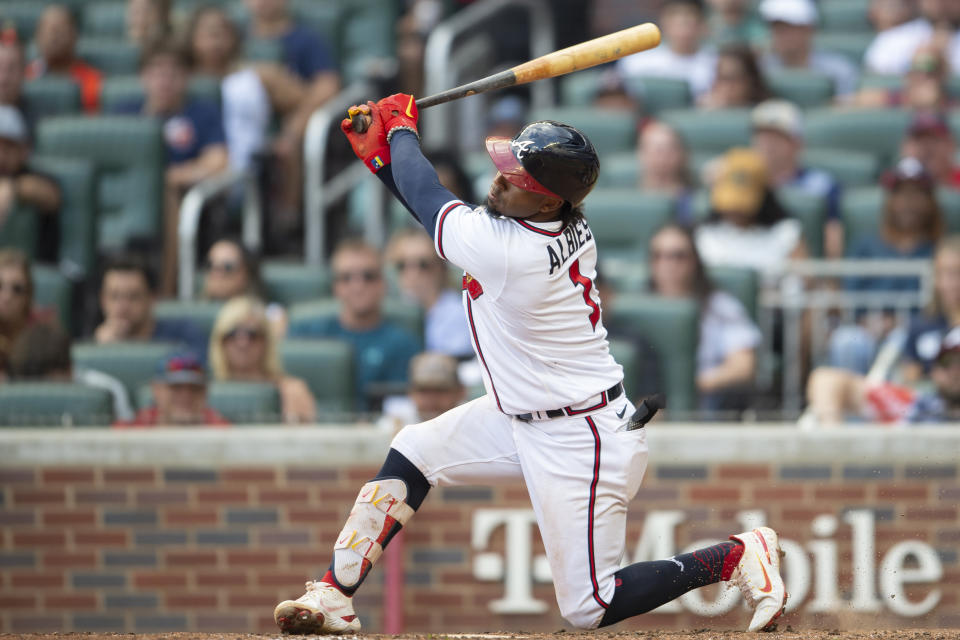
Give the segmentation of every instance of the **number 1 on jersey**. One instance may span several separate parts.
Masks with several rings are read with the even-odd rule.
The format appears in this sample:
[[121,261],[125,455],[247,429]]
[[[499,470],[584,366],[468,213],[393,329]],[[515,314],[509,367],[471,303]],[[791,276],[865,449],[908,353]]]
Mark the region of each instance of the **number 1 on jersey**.
[[600,317],[600,306],[591,298],[590,294],[593,287],[593,282],[588,278],[584,276],[580,273],[579,262],[578,258],[571,263],[568,273],[571,280],[575,286],[579,285],[583,286],[583,298],[587,305],[591,310],[589,317],[593,329],[595,329]]

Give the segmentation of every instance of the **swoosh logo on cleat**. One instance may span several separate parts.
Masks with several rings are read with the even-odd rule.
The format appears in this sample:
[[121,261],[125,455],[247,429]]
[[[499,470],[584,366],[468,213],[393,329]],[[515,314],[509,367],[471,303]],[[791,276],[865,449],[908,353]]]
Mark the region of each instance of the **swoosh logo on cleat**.
[[625,413],[627,406],[628,405],[624,405],[620,412],[616,412],[618,419],[622,419],[622,418]]
[[770,579],[767,573],[762,559],[758,552],[757,556],[760,561],[760,565],[765,581],[765,585],[760,590],[761,592],[766,593],[770,593],[772,590],[772,584]]

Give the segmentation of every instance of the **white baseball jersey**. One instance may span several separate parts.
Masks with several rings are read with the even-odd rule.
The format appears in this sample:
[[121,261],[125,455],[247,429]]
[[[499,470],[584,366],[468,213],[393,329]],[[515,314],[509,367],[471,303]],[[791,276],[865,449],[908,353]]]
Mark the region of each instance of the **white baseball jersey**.
[[491,215],[484,206],[473,208],[456,199],[443,205],[436,222],[435,247],[439,256],[465,269],[463,302],[477,356],[481,364],[486,390],[501,411],[512,415],[556,409],[578,404],[603,392],[623,379],[623,369],[610,355],[595,285],[597,257],[596,243],[586,222],[580,221],[561,231],[561,222],[532,223],[518,219]]

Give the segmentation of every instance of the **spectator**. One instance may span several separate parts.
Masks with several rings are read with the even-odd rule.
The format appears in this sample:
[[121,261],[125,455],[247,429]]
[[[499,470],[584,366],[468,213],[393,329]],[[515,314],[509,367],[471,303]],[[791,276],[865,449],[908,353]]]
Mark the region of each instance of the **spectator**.
[[919,17],[879,32],[866,51],[864,58],[864,65],[867,72],[881,74],[899,75],[907,73],[916,50],[924,44],[932,43],[948,61],[953,73],[960,73],[960,35],[956,31],[956,26],[960,18],[960,6],[954,0],[919,0]]
[[804,426],[831,426],[841,423],[851,415],[883,423],[942,423],[960,421],[960,327],[955,327],[942,338],[930,369],[930,378],[934,388],[929,391],[921,391],[889,383],[872,381],[856,373],[840,369],[822,367],[812,371],[807,387],[808,411],[801,423]]
[[220,6],[205,6],[194,12],[187,30],[187,42],[192,72],[220,79],[224,126],[232,167],[237,170],[248,170],[255,155],[266,152],[269,146],[267,140],[274,117],[274,108],[283,119],[292,118],[305,97],[305,88],[300,78],[280,64],[265,62],[249,65],[241,64],[240,57],[242,45],[240,33],[227,12]]
[[408,393],[405,397],[388,398],[384,404],[384,415],[378,422],[378,426],[393,429],[430,420],[461,404],[466,396],[466,391],[459,377],[457,361],[449,355],[428,351],[416,355],[410,360]]
[[168,37],[170,33],[170,0],[127,0],[125,19],[126,40],[142,48],[147,48]]
[[741,44],[729,44],[721,48],[717,56],[715,73],[713,83],[709,91],[698,99],[698,107],[708,109],[717,109],[750,107],[754,106],[770,97],[770,93],[753,52],[748,46]]
[[0,106],[7,106],[17,108],[27,125],[30,136],[32,138],[33,123],[23,98],[23,86],[25,70],[23,49],[17,39],[16,32],[12,27],[5,27],[0,32]]
[[159,42],[148,49],[141,58],[140,76],[146,98],[118,105],[117,112],[155,117],[162,121],[167,160],[165,175],[165,188],[162,275],[160,289],[164,295],[172,295],[175,289],[176,281],[179,212],[180,198],[189,187],[226,169],[228,165],[228,156],[220,111],[216,105],[189,99],[187,95],[188,68],[186,55],[171,43]]
[[509,94],[498,99],[492,103],[487,119],[486,137],[506,137],[513,138],[523,127],[527,121],[528,108],[524,99],[516,95]]
[[735,266],[752,268],[764,274],[774,274],[789,258],[806,257],[807,251],[801,233],[801,224],[786,213],[773,191],[767,186],[768,180],[764,159],[757,152],[747,149],[733,149],[722,157],[718,170],[718,175],[710,191],[711,211],[706,221],[696,229],[695,236],[698,253],[707,266]]
[[358,393],[357,409],[370,411],[376,404],[370,400],[385,395],[384,387],[406,385],[409,361],[421,348],[419,339],[400,327],[383,318],[382,305],[386,290],[383,277],[381,256],[377,249],[358,240],[346,240],[339,245],[332,255],[331,262],[334,280],[333,291],[340,304],[338,317],[318,320],[291,328],[291,335],[297,337],[331,337],[345,340],[353,346],[355,362],[355,382]]
[[627,113],[636,116],[641,112],[641,101],[630,91],[621,75],[613,67],[603,71],[598,78],[596,87],[590,104],[593,108],[605,111],[618,111]]
[[905,383],[914,384],[928,376],[940,344],[950,327],[960,326],[960,236],[954,235],[944,238],[938,245],[933,259],[934,270],[933,299],[922,315],[913,318],[908,326],[900,374]]
[[265,306],[258,299],[247,296],[234,298],[225,304],[218,314],[211,336],[209,352],[209,363],[215,380],[226,381],[266,382],[276,385],[281,401],[282,420],[286,423],[314,422],[317,417],[316,402],[303,379],[284,374],[278,352],[278,339],[270,327]]
[[917,112],[914,117],[900,147],[901,157],[915,157],[930,173],[937,185],[960,190],[960,167],[955,163],[956,145],[951,128],[943,115],[936,112]]
[[912,0],[871,0],[868,9],[868,19],[876,32],[884,32],[907,22],[914,17]]
[[707,27],[704,12],[703,0],[667,0],[661,10],[658,23],[663,33],[665,43],[655,49],[623,58],[617,62],[621,75],[625,77],[646,76],[662,76],[687,80],[692,94],[697,97],[707,92],[712,84],[716,57],[714,51],[704,45],[707,34]]
[[841,186],[835,178],[823,170],[802,166],[804,139],[802,115],[799,109],[791,103],[783,100],[771,100],[758,105],[751,114],[752,130],[752,148],[764,158],[768,175],[768,186],[774,190],[784,187],[791,187],[803,192],[823,199],[826,205],[826,221],[824,227],[824,254],[830,258],[838,258],[843,255],[844,231],[840,216]]
[[13,344],[24,329],[31,324],[31,316],[34,290],[29,260],[21,250],[13,248],[0,249],[0,360],[9,365],[9,355]]
[[263,299],[263,285],[261,281],[259,259],[238,240],[230,238],[226,238],[217,241],[211,246],[207,254],[206,267],[206,276],[204,281],[203,298],[210,300],[225,301],[237,296],[247,295]]
[[14,343],[10,354],[10,373],[15,380],[73,382],[108,391],[112,396],[113,416],[119,420],[131,420],[134,414],[126,388],[118,379],[100,371],[75,367],[72,362],[70,337],[58,327],[45,323],[39,323],[29,327],[22,332]]
[[755,48],[767,39],[767,30],[762,21],[756,18],[751,10],[751,3],[746,0],[707,0],[710,10],[708,22],[712,40],[719,45],[730,43],[743,43]]
[[102,76],[101,72],[78,58],[76,54],[77,34],[77,21],[70,9],[62,5],[50,5],[43,12],[37,25],[34,37],[36,47],[39,57],[31,62],[26,69],[26,78],[30,80],[49,74],[70,76],[80,87],[82,105],[85,112],[96,113],[99,109],[99,99]]
[[650,121],[640,131],[637,147],[640,173],[638,185],[641,190],[667,194],[675,198],[675,221],[685,225],[693,225],[693,217],[694,181],[688,168],[689,156],[685,143],[677,131],[664,122]]
[[118,256],[109,261],[103,272],[100,293],[100,303],[104,321],[94,330],[93,339],[101,344],[129,341],[143,341],[176,343],[196,354],[205,354],[207,349],[207,339],[190,321],[154,318],[153,312],[156,290],[155,278],[142,262],[132,257]]
[[18,237],[15,228],[19,223],[14,214],[19,206],[26,206],[38,215],[36,246],[23,248],[34,254],[38,259],[53,263],[57,260],[59,230],[56,216],[61,203],[61,193],[58,184],[44,174],[31,170],[27,162],[29,155],[29,138],[26,124],[19,111],[11,106],[0,106],[0,243],[8,233],[13,235],[15,240],[23,243],[23,238]]
[[902,107],[910,109],[935,110],[943,110],[950,106],[951,101],[947,84],[949,75],[947,63],[940,50],[931,44],[923,44],[916,49],[908,71],[904,77],[903,87],[897,88],[862,88],[856,97],[858,106],[871,107]]
[[652,291],[662,296],[694,298],[700,307],[700,330],[697,353],[696,385],[700,396],[699,409],[711,412],[741,410],[747,408],[756,368],[756,351],[761,342],[761,334],[744,307],[734,296],[715,288],[697,251],[692,232],[686,228],[675,224],[667,224],[652,237],[649,244],[650,282]]
[[775,74],[783,68],[804,69],[825,74],[833,80],[835,94],[840,98],[851,97],[857,87],[858,75],[856,67],[841,55],[817,50],[813,48],[813,37],[819,14],[812,0],[763,0],[759,9],[761,15],[770,27],[770,50],[763,56],[762,65],[766,73]]
[[218,412],[207,405],[207,377],[202,363],[192,352],[175,353],[161,363],[160,371],[152,386],[154,405],[138,411],[132,421],[119,421],[113,424],[117,428],[129,428],[163,426],[208,426],[215,427],[230,426],[229,421]]
[[425,311],[425,342],[427,350],[446,354],[461,359],[473,358],[473,348],[460,293],[449,287],[449,272],[445,262],[440,259],[429,236],[421,229],[399,230],[392,238],[387,250],[388,260],[396,270],[400,290],[405,297],[417,303]]

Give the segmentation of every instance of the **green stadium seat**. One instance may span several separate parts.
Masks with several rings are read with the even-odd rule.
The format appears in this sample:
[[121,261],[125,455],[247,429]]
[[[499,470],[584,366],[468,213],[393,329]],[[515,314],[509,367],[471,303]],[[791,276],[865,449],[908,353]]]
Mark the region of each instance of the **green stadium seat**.
[[708,275],[716,287],[736,297],[744,306],[751,317],[756,321],[758,306],[758,291],[759,287],[757,271],[749,268],[733,267],[708,267]]
[[330,295],[331,291],[330,271],[323,267],[301,263],[268,262],[261,264],[261,274],[267,299],[288,306],[298,303]]
[[85,159],[93,163],[96,177],[97,249],[120,248],[132,238],[156,238],[160,228],[163,183],[164,149],[160,123],[153,119],[127,116],[53,118],[40,123],[37,136],[37,151],[42,154]]
[[836,32],[821,32],[814,35],[814,49],[822,51],[837,53],[847,57],[850,62],[860,68],[866,51],[874,37],[874,33],[870,31],[838,31]]
[[638,184],[639,176],[639,169],[635,150],[606,155],[603,158],[596,188],[621,188],[634,187]]
[[639,355],[634,344],[627,340],[609,338],[608,340],[610,353],[614,358],[623,368],[623,382],[627,395],[627,399],[633,401],[638,399],[631,397],[632,390],[637,388],[641,365]]
[[176,350],[176,345],[166,343],[148,342],[125,342],[106,344],[98,344],[90,342],[82,342],[72,344],[71,351],[74,366],[101,371],[110,375],[121,381],[127,389],[130,398],[136,398],[140,387],[151,382],[156,376],[161,363]]
[[69,334],[71,329],[73,285],[55,266],[32,264],[31,273],[34,283],[34,303],[37,307],[54,309],[61,327]]
[[942,187],[938,189],[937,197],[943,216],[944,216],[947,230],[951,233],[960,233],[960,192],[954,189]]
[[902,75],[886,74],[874,74],[866,73],[860,76],[859,85],[859,89],[881,89],[890,91],[902,89],[904,77]]
[[618,296],[610,310],[604,310],[616,323],[636,327],[657,351],[663,370],[667,408],[671,415],[695,409],[696,405],[695,375],[696,369],[696,355],[699,333],[699,310],[695,300],[670,298],[641,294],[631,294]]
[[750,109],[736,109],[709,111],[704,111],[693,109],[663,111],[658,117],[677,130],[691,151],[696,151],[722,153],[732,147],[749,146],[751,136]]
[[805,166],[821,169],[829,173],[845,187],[875,185],[880,171],[880,160],[874,153],[822,147],[804,149],[801,162]]
[[910,116],[909,111],[894,109],[819,109],[809,112],[806,117],[805,132],[806,144],[810,147],[828,147],[862,151],[876,154],[885,166],[897,155],[901,139],[909,124]]
[[873,27],[868,18],[869,0],[831,0],[819,3],[820,19],[821,23],[820,27],[822,31],[837,32],[873,32]]
[[17,33],[18,39],[22,42],[30,42],[36,29],[36,25],[47,4],[37,0],[0,1],[0,26],[12,23]]
[[81,37],[77,43],[77,53],[79,57],[107,75],[126,74],[132,74],[137,72],[139,66],[140,52],[139,47],[122,39],[104,38],[87,38]]
[[845,190],[842,196],[841,209],[841,215],[845,233],[845,243],[847,251],[853,245],[857,238],[876,234],[879,230],[879,224],[882,217],[883,203],[885,198],[883,188],[876,186],[871,186]]
[[37,120],[48,117],[75,114],[81,112],[81,102],[79,85],[70,78],[50,75],[32,80],[23,85],[23,98],[28,112]]
[[668,110],[682,109],[692,106],[693,102],[687,81],[675,78],[651,76],[633,76],[624,79],[628,92],[639,97],[642,113],[657,114],[663,111]]
[[[369,75],[368,64],[371,60],[387,60],[395,58],[395,26],[398,16],[399,3],[385,3],[380,0],[354,0],[343,13],[339,28],[339,42],[334,42],[338,47],[336,58],[339,64],[341,74],[345,77],[354,78]],[[328,3],[344,4],[335,0],[323,0]]]
[[59,267],[77,281],[94,273],[96,264],[96,251],[95,224],[96,220],[95,199],[95,179],[93,163],[87,160],[44,156],[34,156],[30,162],[32,167],[54,178],[60,187],[62,200],[59,216],[60,238]]
[[73,383],[37,382],[17,382],[0,385],[0,426],[7,427],[109,426],[114,420],[112,397],[108,390]]
[[584,209],[589,227],[595,238],[600,254],[606,257],[623,257],[642,261],[649,237],[661,226],[672,218],[675,204],[673,198],[664,194],[643,192],[635,188],[595,189],[584,202]]
[[282,58],[282,50],[280,45],[277,41],[252,38],[246,38],[244,45],[244,58],[249,61],[256,62],[279,62]]
[[281,421],[281,403],[277,386],[271,383],[216,381],[208,385],[208,405],[222,414],[233,424],[276,423]]
[[950,127],[953,134],[956,139],[960,139],[960,109],[954,109],[949,113],[948,118],[948,122]]
[[0,226],[0,247],[16,247],[22,250],[32,260],[36,253],[39,235],[39,214],[33,208],[22,203],[15,203]]
[[299,24],[303,25],[322,36],[326,41],[332,53],[340,60],[339,55],[341,48],[341,42],[344,38],[342,27],[352,10],[344,3],[331,0],[294,0],[291,4],[291,9]]
[[[417,306],[400,299],[389,297],[384,300],[383,309],[383,314],[386,319],[399,325],[422,340],[424,334],[423,311]],[[291,332],[295,329],[318,319],[334,317],[338,314],[339,303],[335,298],[329,297],[294,304],[288,310],[289,327]]]
[[831,77],[819,72],[799,69],[778,69],[773,72],[766,74],[766,80],[773,94],[780,98],[787,100],[803,108],[817,107],[830,104],[834,95],[834,83]]
[[[105,114],[114,111],[121,105],[143,99],[144,93],[139,75],[124,75],[105,78],[102,84],[100,97],[101,103],[101,109]],[[189,82],[188,89],[188,98],[194,100],[201,100],[219,104],[220,98],[220,82],[215,78],[204,76],[192,76]]]
[[602,157],[608,154],[633,150],[636,146],[637,120],[634,114],[617,111],[602,111],[589,107],[556,107],[534,110],[530,116],[531,121],[544,119],[555,120],[576,127],[585,133]]
[[603,275],[610,284],[614,291],[619,294],[630,293],[640,293],[648,290],[649,278],[648,263],[639,256],[608,257],[601,252],[600,257],[600,267]]
[[[172,300],[161,300],[154,304],[154,316],[158,319],[189,321],[194,324],[199,331],[205,335],[210,336],[217,317],[223,303],[219,301],[193,300],[188,301]],[[198,354],[203,358],[207,354]]]
[[561,77],[559,83],[560,105],[567,107],[584,107],[590,105],[595,94],[600,77],[603,71],[599,69],[586,69]]
[[794,187],[783,187],[776,192],[781,203],[787,211],[799,220],[802,226],[804,239],[811,257],[823,257],[823,231],[826,218],[826,198],[810,194]]
[[356,405],[356,394],[352,346],[348,342],[332,339],[286,339],[280,345],[281,362],[286,373],[303,379],[315,397],[321,419],[324,412],[335,414],[352,411]]
[[125,35],[126,25],[126,2],[110,1],[90,2],[86,5],[83,12],[82,29],[83,36],[90,36],[123,39]]

